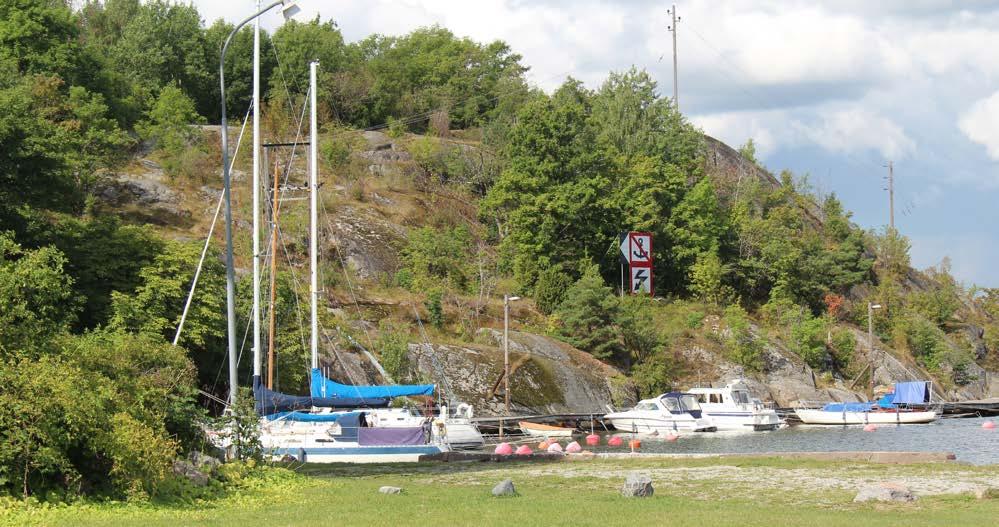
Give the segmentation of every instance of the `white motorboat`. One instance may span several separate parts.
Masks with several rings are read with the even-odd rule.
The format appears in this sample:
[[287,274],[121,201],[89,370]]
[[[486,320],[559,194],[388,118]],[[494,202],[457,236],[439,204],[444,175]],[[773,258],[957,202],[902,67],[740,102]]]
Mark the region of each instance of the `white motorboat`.
[[608,413],[603,417],[616,429],[621,431],[648,434],[653,433],[663,434],[684,431],[711,432],[717,430],[711,419],[702,415],[702,410],[695,395],[688,393],[670,392],[651,399],[642,400],[632,409],[625,411]]
[[766,407],[760,400],[751,398],[748,387],[742,380],[734,380],[721,388],[690,388],[689,393],[695,395],[703,412],[719,430],[774,430],[784,425],[784,421],[777,413],[775,409]]

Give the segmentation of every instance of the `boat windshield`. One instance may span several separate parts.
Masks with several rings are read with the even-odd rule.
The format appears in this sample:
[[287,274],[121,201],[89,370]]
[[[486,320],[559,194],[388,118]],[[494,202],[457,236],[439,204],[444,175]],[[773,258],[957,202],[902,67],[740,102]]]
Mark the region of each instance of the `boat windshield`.
[[685,411],[681,408],[679,399],[672,397],[666,397],[661,400],[669,412],[674,413],[682,413]]
[[654,402],[650,401],[642,401],[637,404],[634,408],[634,410],[643,411],[652,411],[659,410],[657,406]]
[[740,404],[750,404],[750,398],[748,392],[744,391],[733,391],[732,394],[735,403]]
[[700,410],[701,408],[695,396],[690,394],[686,394],[681,396],[681,401],[685,410]]

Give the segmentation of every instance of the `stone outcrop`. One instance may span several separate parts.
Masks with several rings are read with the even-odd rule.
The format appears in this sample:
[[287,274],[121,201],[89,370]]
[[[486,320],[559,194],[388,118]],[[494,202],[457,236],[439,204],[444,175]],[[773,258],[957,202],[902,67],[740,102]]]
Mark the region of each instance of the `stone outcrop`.
[[[568,345],[543,336],[511,331],[510,353],[511,369],[511,411],[529,413],[605,413],[608,405],[628,405],[633,403],[633,397],[621,399],[634,392],[619,371]],[[501,345],[501,332],[491,329],[481,329],[479,339],[496,345],[482,345],[410,344],[409,353],[411,361],[419,371],[438,377],[443,375],[457,399],[474,405],[478,415],[501,415],[504,406],[501,377],[503,370],[503,353]]]

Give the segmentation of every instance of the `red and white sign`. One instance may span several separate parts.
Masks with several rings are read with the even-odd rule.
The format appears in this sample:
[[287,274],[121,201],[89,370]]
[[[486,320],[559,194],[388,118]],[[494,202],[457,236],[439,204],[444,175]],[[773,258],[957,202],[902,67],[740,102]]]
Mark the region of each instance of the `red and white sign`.
[[623,259],[628,263],[630,271],[630,278],[629,291],[633,294],[654,294],[652,283],[652,267],[653,263],[652,248],[652,234],[648,232],[628,232],[626,236],[622,235],[620,247]]

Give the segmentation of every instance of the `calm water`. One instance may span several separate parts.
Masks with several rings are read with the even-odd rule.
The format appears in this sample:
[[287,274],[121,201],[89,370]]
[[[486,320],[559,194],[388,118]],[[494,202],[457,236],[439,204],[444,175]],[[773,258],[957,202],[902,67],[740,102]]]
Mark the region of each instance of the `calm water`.
[[[861,426],[794,426],[771,432],[743,432],[687,433],[674,442],[642,435],[642,452],[653,453],[750,453],[806,451],[812,452],[833,451],[942,451],[954,453],[959,461],[975,464],[999,464],[999,429],[985,430],[980,427],[987,419],[943,419],[931,424],[894,426],[882,425],[874,432],[864,432]],[[607,447],[603,438],[601,447],[584,447],[599,452],[626,451],[626,447]],[[631,435],[616,433],[626,437]]]

